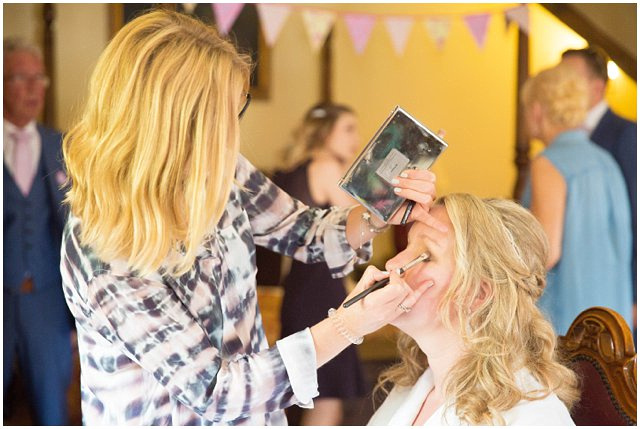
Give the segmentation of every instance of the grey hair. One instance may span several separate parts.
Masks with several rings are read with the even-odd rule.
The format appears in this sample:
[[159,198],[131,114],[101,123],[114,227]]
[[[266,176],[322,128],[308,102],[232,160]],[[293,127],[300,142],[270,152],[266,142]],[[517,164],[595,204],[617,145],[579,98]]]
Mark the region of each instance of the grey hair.
[[9,54],[16,52],[27,52],[37,57],[41,60],[43,59],[42,49],[37,45],[21,37],[9,37],[4,39],[3,44],[3,62]]

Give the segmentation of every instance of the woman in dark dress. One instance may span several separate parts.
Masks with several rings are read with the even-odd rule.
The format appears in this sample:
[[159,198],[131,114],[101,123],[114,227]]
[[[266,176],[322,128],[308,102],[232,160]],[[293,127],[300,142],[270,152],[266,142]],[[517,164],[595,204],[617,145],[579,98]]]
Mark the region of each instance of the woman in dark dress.
[[[328,208],[332,206],[350,206],[357,203],[352,198],[338,187],[338,182],[352,162],[360,147],[356,116],[349,107],[335,104],[319,104],[310,109],[293,135],[293,140],[285,156],[289,170],[274,173],[273,181],[291,195],[309,206]],[[293,261],[290,270],[283,283],[284,291],[281,313],[281,336],[285,337],[325,318],[328,308],[337,308],[346,299],[346,290],[342,279],[333,279],[325,263],[307,264]],[[341,425],[343,414],[342,399],[364,396],[367,392],[355,346],[351,346],[318,370],[319,397],[315,401],[314,409],[303,410],[301,425]]]

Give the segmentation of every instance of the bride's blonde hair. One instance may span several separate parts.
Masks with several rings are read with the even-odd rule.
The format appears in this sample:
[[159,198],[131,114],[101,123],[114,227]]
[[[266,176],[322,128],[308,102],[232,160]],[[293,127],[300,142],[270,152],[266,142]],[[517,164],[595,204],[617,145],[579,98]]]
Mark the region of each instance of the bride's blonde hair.
[[66,198],[72,213],[81,220],[81,244],[92,247],[101,260],[123,259],[142,273],[154,271],[164,264],[175,274],[186,272],[192,265],[199,246],[223,213],[234,177],[239,145],[238,113],[244,101],[243,93],[247,88],[251,65],[247,56],[239,55],[233,45],[219,36],[214,28],[188,16],[164,10],[157,10],[134,19],[121,29],[103,52],[91,77],[88,100],[82,118],[65,137],[63,148],[71,189]]
[[[455,237],[455,271],[449,287],[438,307],[443,323],[463,339],[465,353],[446,378],[444,388],[445,396],[454,400],[447,405],[454,406],[457,417],[470,424],[503,424],[501,412],[511,409],[521,400],[539,399],[553,392],[570,408],[578,397],[576,374],[561,363],[556,353],[556,332],[535,304],[546,286],[545,262],[547,258],[548,244],[544,231],[530,212],[514,202],[498,199],[482,199],[466,194],[452,194],[439,199],[436,204],[444,206],[452,223]],[[382,373],[375,388],[387,392],[390,384],[411,387],[428,367],[428,359],[411,337],[401,333],[398,343],[400,362]],[[514,374],[521,368],[527,368],[541,385],[541,391],[524,392],[519,388]],[[479,306],[472,306],[476,296],[480,296],[482,282],[489,286],[490,293]],[[458,328],[454,328],[450,321],[457,319]]]

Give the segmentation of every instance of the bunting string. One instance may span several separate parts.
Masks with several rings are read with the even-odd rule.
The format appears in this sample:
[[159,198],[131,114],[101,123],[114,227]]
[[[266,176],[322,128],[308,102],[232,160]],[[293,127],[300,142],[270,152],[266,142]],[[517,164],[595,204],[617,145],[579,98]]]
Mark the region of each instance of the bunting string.
[[[339,18],[344,21],[355,52],[359,55],[364,53],[373,30],[378,21],[383,22],[397,56],[403,56],[410,33],[416,21],[422,22],[429,36],[438,49],[443,49],[450,34],[452,20],[461,18],[479,49],[484,49],[490,21],[494,15],[501,15],[507,29],[513,24],[517,25],[524,33],[529,34],[529,9],[526,4],[522,4],[489,11],[475,11],[467,13],[456,12],[431,14],[383,14],[336,11],[319,7],[280,3],[276,4],[256,3],[261,28],[267,44],[272,47],[276,42],[285,23],[293,11],[300,11],[311,48],[317,52],[326,41],[328,35]],[[246,3],[214,3],[212,5],[216,23],[220,32],[225,35],[229,32]],[[182,3],[186,12],[193,13],[195,3]]]

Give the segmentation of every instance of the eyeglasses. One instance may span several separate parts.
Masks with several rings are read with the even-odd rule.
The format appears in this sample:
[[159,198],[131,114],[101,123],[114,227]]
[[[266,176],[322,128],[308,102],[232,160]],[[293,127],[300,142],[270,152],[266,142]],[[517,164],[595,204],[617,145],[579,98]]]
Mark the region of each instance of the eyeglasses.
[[5,77],[9,84],[16,85],[25,85],[31,83],[33,83],[44,87],[48,87],[50,83],[50,80],[48,76],[41,74],[32,75],[22,74],[16,74]]
[[251,101],[251,94],[246,92],[245,97],[246,95],[246,99],[245,103],[238,116],[239,119],[242,118],[242,117],[247,109]]

